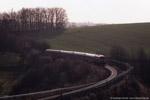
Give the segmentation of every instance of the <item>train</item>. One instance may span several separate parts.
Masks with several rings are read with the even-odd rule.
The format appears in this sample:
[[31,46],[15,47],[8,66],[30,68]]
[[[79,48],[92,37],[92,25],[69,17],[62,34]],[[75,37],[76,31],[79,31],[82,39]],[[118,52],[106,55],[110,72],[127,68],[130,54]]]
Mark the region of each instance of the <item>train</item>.
[[92,62],[100,64],[105,64],[106,62],[105,56],[104,55],[94,54],[81,52],[73,51],[60,50],[50,49],[46,49],[46,53],[47,53],[56,58],[67,58],[76,59],[80,59],[88,62]]

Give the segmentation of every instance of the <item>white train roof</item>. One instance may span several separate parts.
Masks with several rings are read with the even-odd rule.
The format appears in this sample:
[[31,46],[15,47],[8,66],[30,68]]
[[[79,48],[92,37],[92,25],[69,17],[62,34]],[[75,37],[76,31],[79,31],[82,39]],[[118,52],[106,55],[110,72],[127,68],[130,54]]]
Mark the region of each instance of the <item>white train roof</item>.
[[47,51],[56,52],[60,52],[60,50],[48,49],[45,50]]
[[85,56],[83,55],[90,57],[104,57],[106,56],[102,55],[87,53],[81,52],[73,51],[59,50],[50,49],[46,49],[46,51],[51,52],[58,52],[68,54],[72,54],[81,55]]
[[60,50],[61,53],[72,54],[73,52],[74,51],[70,51]]

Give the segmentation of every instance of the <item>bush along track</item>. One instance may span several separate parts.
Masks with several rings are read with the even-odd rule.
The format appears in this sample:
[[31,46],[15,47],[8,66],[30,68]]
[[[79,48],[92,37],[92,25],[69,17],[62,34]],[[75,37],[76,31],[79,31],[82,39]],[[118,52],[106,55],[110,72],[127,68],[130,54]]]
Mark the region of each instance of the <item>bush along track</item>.
[[110,85],[117,80],[120,79],[130,72],[133,68],[132,66],[131,66],[127,63],[125,63],[115,60],[112,59],[111,61],[115,63],[121,64],[124,65],[124,66],[126,70],[119,74],[118,75],[116,69],[112,67],[107,65],[108,66],[104,66],[109,70],[110,70],[111,74],[108,78],[101,81],[91,83],[87,84],[85,84],[77,86],[70,87],[64,88],[60,88],[52,90],[39,92],[30,93],[17,95],[8,96],[4,97],[0,97],[0,100],[11,100],[9,99],[13,100],[15,99],[16,100],[38,100],[36,99],[43,100],[47,100],[52,99],[59,98],[61,93],[62,93],[63,90],[63,94],[61,96],[66,97],[67,97],[74,94],[80,93],[91,90],[95,88],[98,88],[103,87],[107,85]]

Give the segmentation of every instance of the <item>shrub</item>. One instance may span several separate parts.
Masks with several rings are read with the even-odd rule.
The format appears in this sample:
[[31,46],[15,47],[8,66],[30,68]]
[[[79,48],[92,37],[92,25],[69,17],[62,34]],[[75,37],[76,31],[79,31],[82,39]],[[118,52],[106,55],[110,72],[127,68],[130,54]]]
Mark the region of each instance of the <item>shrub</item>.
[[125,48],[122,47],[117,45],[116,45],[112,46],[112,47],[110,51],[110,54],[111,58],[121,61],[127,61],[128,57],[128,54]]

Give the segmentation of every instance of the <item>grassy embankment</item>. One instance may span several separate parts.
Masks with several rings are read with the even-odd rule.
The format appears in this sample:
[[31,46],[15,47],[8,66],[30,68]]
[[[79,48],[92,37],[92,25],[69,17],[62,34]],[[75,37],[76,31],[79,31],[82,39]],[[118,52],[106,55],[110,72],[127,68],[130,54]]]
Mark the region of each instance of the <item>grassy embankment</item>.
[[97,26],[89,27],[75,28],[71,28],[65,31],[64,33],[54,37],[51,37],[48,33],[41,35],[42,34],[37,34],[30,36],[30,38],[35,39],[42,41],[45,40],[49,43],[51,44],[52,48],[57,49],[74,50],[78,51],[89,52],[94,53],[99,52],[108,56],[109,56],[109,51],[110,49],[114,44],[119,45],[126,48],[129,52],[130,53],[135,53],[139,47],[143,47],[147,53],[150,53],[150,43],[149,45],[150,39],[150,23],[141,23],[139,24],[125,24],[111,25]]
[[[112,45],[117,44],[118,44],[126,48],[129,52],[133,53],[137,52],[138,47],[142,47],[147,51],[145,52],[150,53],[150,43],[149,45],[150,39],[150,24],[148,23],[142,24],[131,24],[109,25],[99,26],[87,27],[77,28],[73,28],[66,30],[63,34],[57,35],[52,35],[47,32],[46,32],[42,34],[41,33],[35,34],[29,34],[30,39],[35,39],[39,41],[46,41],[51,44],[52,48],[55,49],[75,50],[78,51],[89,52],[94,53],[99,52],[108,56],[109,55],[109,51]],[[12,60],[14,59],[19,59],[17,56],[18,55],[10,54],[5,55],[1,54],[0,62],[0,66],[2,70],[0,72],[1,77],[0,82],[0,92],[4,94],[9,92],[12,85],[16,83],[15,81],[18,75],[17,74],[15,75],[16,72],[21,73],[20,71],[16,71],[16,68],[9,69],[14,66],[16,66],[14,64],[16,64],[18,60]],[[17,57],[18,58],[11,58],[13,57]],[[15,62],[13,63],[11,61]],[[7,87],[9,88],[4,88]],[[10,62],[9,61],[10,58]]]
[[18,75],[21,75],[22,71],[21,72],[20,68],[17,67],[18,61],[19,63],[20,58],[17,54],[13,53],[0,53],[0,95],[6,94],[10,92],[12,87],[13,87],[13,85],[17,82],[17,78],[21,76]]

